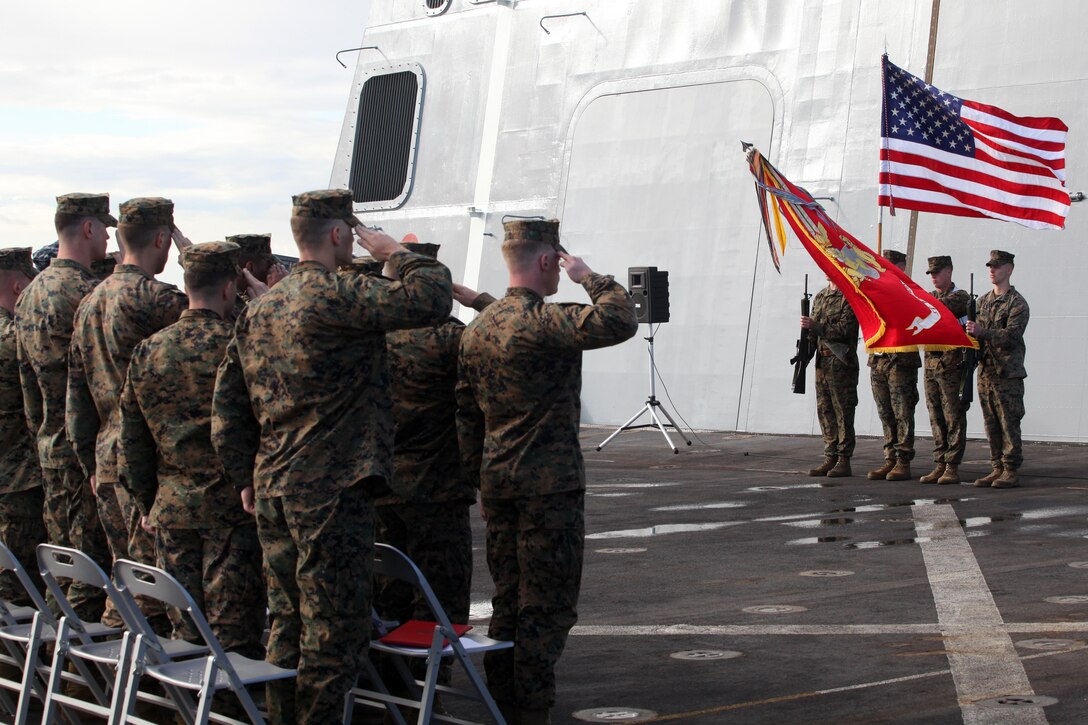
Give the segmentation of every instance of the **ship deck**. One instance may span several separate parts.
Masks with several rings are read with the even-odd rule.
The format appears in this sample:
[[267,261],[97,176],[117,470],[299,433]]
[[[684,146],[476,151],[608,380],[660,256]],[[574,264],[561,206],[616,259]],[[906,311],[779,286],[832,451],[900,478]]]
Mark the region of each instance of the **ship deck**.
[[[1088,478],[1084,445],[1026,443],[1022,487],[1010,490],[867,480],[863,474],[880,463],[880,442],[860,438],[852,479],[815,479],[805,472],[822,458],[819,438],[706,432],[675,456],[657,430],[626,431],[600,452],[594,450],[610,429],[584,428],[581,436],[587,465],[587,539],[579,618],[558,668],[558,698],[552,722],[827,723],[1088,722],[1084,674],[1088,665]],[[483,553],[483,523],[474,509],[473,625],[486,628],[491,587]],[[972,479],[989,471],[985,442],[971,440],[962,469]],[[930,470],[929,439],[919,439],[915,477]]]

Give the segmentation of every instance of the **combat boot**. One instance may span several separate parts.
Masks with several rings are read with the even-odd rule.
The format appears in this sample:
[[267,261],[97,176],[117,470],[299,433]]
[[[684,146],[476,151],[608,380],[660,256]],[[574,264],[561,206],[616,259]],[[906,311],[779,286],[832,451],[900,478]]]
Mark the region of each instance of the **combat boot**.
[[809,470],[808,475],[812,477],[826,476],[835,466],[838,458],[834,456],[825,456],[823,463],[817,467]]
[[870,480],[884,480],[889,473],[895,468],[897,462],[893,459],[889,459],[880,467],[867,473],[867,478]]
[[833,468],[830,469],[826,474],[827,477],[835,478],[842,477],[850,477],[852,474],[849,458],[844,456],[839,456]]
[[1019,486],[1019,480],[1015,469],[1008,468],[1004,468],[1002,473],[991,485],[992,488],[1013,488]]
[[540,710],[520,709],[518,722],[522,725],[551,725],[550,710]]
[[937,461],[934,468],[931,472],[920,477],[920,483],[936,483],[945,472],[946,464]]
[[1003,467],[999,464],[994,464],[992,470],[989,474],[974,481],[974,485],[977,487],[991,487],[994,482],[1003,475]]
[[958,484],[961,480],[958,473],[958,465],[949,463],[945,465],[945,470],[936,483],[943,485],[952,484]]
[[912,478],[910,464],[907,460],[900,459],[896,463],[893,469],[886,475],[886,480],[891,481],[900,481],[909,480]]

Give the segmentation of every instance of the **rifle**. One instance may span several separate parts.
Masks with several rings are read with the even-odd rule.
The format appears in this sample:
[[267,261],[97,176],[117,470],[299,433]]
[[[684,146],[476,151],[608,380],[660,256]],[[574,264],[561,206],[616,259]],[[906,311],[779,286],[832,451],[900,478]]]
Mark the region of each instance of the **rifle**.
[[[792,383],[792,390],[794,394],[806,394],[806,378],[807,366],[815,354],[815,350],[812,343],[810,329],[801,328],[796,344],[796,354],[790,361],[794,368]],[[808,277],[806,273],[804,292],[801,302],[801,315],[806,317],[810,316],[810,300],[811,296],[808,292]]]
[[[960,394],[961,404],[966,407],[970,405],[974,399],[973,377],[978,363],[979,350],[969,347],[964,349],[964,371]],[[968,306],[967,317],[968,321],[976,321],[977,315],[977,309],[976,296],[973,290],[973,272],[970,276],[970,300]]]

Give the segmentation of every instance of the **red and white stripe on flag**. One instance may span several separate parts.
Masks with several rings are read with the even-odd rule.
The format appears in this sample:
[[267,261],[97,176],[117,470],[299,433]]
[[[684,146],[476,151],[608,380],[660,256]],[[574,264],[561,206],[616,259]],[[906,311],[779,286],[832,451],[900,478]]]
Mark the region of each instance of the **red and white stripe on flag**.
[[893,208],[1005,220],[1040,229],[1063,228],[1071,201],[1065,186],[1065,145],[1068,128],[1060,119],[1045,117],[1017,117],[997,107],[958,98],[938,89],[894,65],[884,56],[884,91],[879,186],[879,205]]

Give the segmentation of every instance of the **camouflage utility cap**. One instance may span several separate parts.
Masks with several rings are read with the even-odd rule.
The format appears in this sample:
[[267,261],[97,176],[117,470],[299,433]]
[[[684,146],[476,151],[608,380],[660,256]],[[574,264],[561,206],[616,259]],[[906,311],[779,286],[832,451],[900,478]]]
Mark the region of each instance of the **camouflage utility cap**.
[[535,243],[540,242],[549,244],[558,251],[565,252],[560,242],[559,235],[559,220],[514,220],[503,223],[505,235],[503,245],[508,246],[524,242]]
[[894,250],[887,249],[882,252],[883,257],[894,264],[899,265],[905,265],[907,260],[906,256],[904,253]]
[[105,226],[116,227],[119,221],[110,213],[108,193],[91,194],[87,193],[71,193],[56,197],[57,204],[56,213],[98,218]]
[[352,191],[345,189],[328,189],[306,192],[293,196],[293,216],[322,219],[341,219],[353,227],[361,225],[360,221],[354,216],[352,205]]
[[173,212],[175,204],[169,199],[158,197],[145,197],[131,199],[121,204],[120,209],[120,223],[145,227],[174,226]]
[[439,249],[441,245],[430,243],[408,242],[402,242],[401,244],[407,251],[423,255],[433,259],[437,259]]
[[933,274],[946,268],[950,268],[953,266],[951,256],[940,256],[928,257],[928,265],[927,274]]
[[27,247],[22,247],[18,248],[10,248],[0,249],[0,270],[18,271],[30,278],[36,277],[37,271],[32,261],[31,254],[31,248]]
[[193,245],[186,249],[181,258],[181,264],[186,272],[219,273],[236,274],[241,248],[238,244],[230,241],[215,241]]
[[239,234],[226,237],[226,241],[236,244],[240,249],[243,254],[260,255],[272,256],[271,245],[271,234]]
[[43,271],[50,265],[52,261],[59,254],[59,240],[39,248],[33,253],[32,258],[39,271]]
[[992,250],[990,254],[990,259],[986,264],[987,267],[998,267],[1007,264],[1014,264],[1014,254],[1000,250]]

